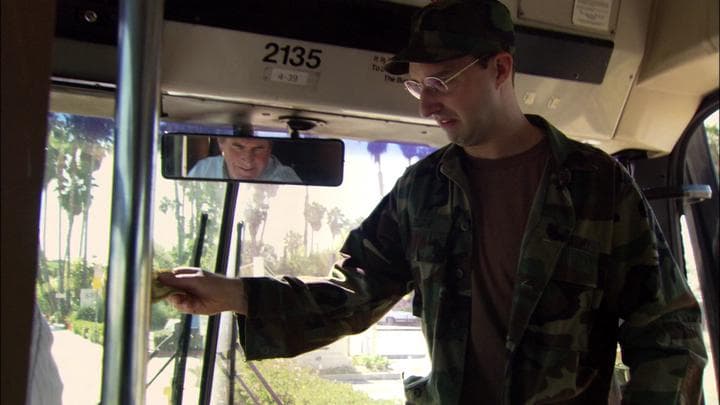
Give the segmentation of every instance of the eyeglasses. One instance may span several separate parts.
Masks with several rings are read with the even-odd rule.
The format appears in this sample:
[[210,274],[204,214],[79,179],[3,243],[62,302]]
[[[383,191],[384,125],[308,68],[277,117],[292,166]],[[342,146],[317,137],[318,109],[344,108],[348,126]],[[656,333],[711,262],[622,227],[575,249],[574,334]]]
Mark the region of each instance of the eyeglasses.
[[415,80],[407,80],[403,83],[410,94],[417,99],[420,99],[424,89],[427,89],[431,92],[441,94],[446,93],[449,89],[447,84],[475,64],[480,61],[479,57],[461,69],[444,80],[437,77],[430,76],[423,79],[422,83]]

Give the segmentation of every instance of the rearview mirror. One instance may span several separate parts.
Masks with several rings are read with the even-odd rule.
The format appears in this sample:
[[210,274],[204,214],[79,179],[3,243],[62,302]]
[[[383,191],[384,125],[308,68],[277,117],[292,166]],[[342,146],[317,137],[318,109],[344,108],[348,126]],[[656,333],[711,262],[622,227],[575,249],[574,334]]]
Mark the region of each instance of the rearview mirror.
[[338,186],[343,182],[344,144],[338,139],[247,137],[200,134],[169,133],[161,135],[162,174],[164,178],[219,181],[328,186]]

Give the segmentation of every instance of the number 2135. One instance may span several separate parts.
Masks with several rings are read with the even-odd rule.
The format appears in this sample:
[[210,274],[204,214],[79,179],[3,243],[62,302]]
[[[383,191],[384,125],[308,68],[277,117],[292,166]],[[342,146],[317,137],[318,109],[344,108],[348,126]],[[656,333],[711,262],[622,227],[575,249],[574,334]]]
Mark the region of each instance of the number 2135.
[[298,67],[304,66],[311,69],[314,69],[319,67],[321,63],[321,58],[322,50],[318,49],[307,49],[301,46],[295,46],[291,47],[290,45],[281,46],[274,42],[266,43],[265,49],[269,51],[264,57],[262,61],[266,62],[293,66]]

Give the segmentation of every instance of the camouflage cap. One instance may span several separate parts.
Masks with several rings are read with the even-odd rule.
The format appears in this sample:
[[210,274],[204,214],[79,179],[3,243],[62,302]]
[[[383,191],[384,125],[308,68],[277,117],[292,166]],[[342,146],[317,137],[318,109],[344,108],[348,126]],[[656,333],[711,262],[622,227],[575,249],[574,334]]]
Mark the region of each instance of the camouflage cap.
[[384,67],[388,73],[398,75],[408,73],[408,62],[429,63],[439,62],[467,55],[481,56],[502,51],[514,52],[514,26],[508,9],[497,0],[438,0],[419,10],[412,18],[409,45],[392,58]]

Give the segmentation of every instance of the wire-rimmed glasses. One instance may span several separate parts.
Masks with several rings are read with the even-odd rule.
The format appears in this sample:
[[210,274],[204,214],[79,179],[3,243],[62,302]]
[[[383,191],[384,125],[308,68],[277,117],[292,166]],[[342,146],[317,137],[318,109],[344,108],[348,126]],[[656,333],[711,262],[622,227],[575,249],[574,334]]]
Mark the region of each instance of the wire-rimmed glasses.
[[421,82],[414,80],[408,80],[404,81],[404,85],[410,94],[417,99],[420,99],[423,90],[427,89],[436,93],[444,93],[448,91],[448,83],[457,77],[480,60],[479,57],[461,69],[444,80],[437,77],[431,76],[424,78]]

